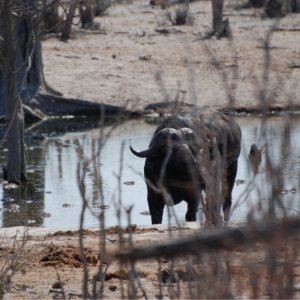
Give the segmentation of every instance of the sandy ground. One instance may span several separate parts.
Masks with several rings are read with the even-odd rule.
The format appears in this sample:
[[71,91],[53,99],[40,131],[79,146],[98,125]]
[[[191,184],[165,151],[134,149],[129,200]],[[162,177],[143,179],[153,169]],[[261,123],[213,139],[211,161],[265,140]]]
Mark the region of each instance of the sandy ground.
[[[91,33],[75,31],[72,39],[64,44],[54,37],[43,41],[44,69],[47,82],[65,96],[124,106],[137,110],[150,103],[176,99],[201,106],[225,107],[228,103],[228,90],[235,95],[235,106],[249,108],[258,104],[257,95],[262,87],[262,72],[264,68],[264,53],[263,42],[274,21],[262,19],[260,10],[250,9],[238,11],[234,9],[237,1],[226,2],[225,14],[230,20],[234,38],[232,41],[225,39],[200,40],[211,29],[211,6],[209,1],[193,2],[189,8],[194,24],[182,26],[171,26],[165,15],[166,11],[159,8],[151,9],[146,1],[136,0],[129,4],[113,5],[104,17],[96,20],[100,23],[102,33]],[[11,281],[11,290],[5,294],[5,299],[49,299],[60,296],[54,289],[59,288],[58,277],[65,283],[63,289],[72,298],[77,298],[82,292],[83,269],[79,257],[78,232],[74,231],[34,229],[30,231],[27,246],[30,250],[30,255],[24,259],[24,265]],[[269,104],[281,106],[291,102],[299,103],[300,93],[300,36],[299,32],[300,22],[299,15],[291,15],[275,24],[276,30],[271,37],[271,52],[272,58],[269,71],[270,82],[267,87]],[[105,298],[120,298],[120,277],[125,276],[124,285],[128,275],[120,273],[118,263],[111,259],[119,247],[116,232],[110,230],[106,237],[108,274],[104,292]],[[237,278],[234,296],[249,295],[249,274],[239,261],[248,260],[248,253],[238,251],[229,256],[232,261],[232,276]],[[142,285],[146,287],[149,298],[155,298],[159,291],[157,262],[149,260],[137,265]],[[84,242],[88,253],[89,283],[99,268],[99,231],[89,229],[85,234]],[[135,245],[144,245],[168,239],[169,233],[164,227],[149,227],[135,229],[134,240]],[[7,244],[16,229],[0,229],[1,242],[0,255],[2,263],[14,254],[11,243]],[[254,252],[259,266],[265,265],[263,255],[257,248]],[[183,280],[181,297],[185,298],[188,284]],[[187,225],[185,233],[194,234],[195,226]],[[170,285],[164,284],[162,293],[167,295]],[[157,29],[169,29],[169,34],[157,33]],[[218,69],[213,62],[213,58],[220,62]],[[177,267],[181,269],[181,260],[177,260]],[[138,298],[142,297],[142,290],[138,289]],[[163,262],[163,268],[167,268],[168,260]],[[181,234],[178,230],[174,229],[175,234]],[[268,277],[264,276],[261,282]]]
[[[211,28],[211,3],[207,1],[190,3],[190,10],[192,25],[171,26],[165,11],[156,6],[153,10],[146,1],[134,1],[130,4],[114,5],[108,9],[106,16],[96,19],[100,24],[103,34],[87,34],[76,31],[69,43],[63,43],[53,37],[43,42],[44,65],[46,79],[50,85],[68,97],[73,97],[122,106],[126,105],[134,110],[143,108],[146,104],[160,101],[177,99],[202,106],[222,107],[228,104],[228,91],[235,96],[237,107],[252,107],[258,104],[260,89],[267,88],[268,105],[281,106],[290,102],[299,103],[300,93],[299,81],[300,77],[300,25],[299,14],[292,14],[277,22],[273,20],[261,18],[262,11],[255,9],[235,10],[238,1],[226,1],[224,16],[229,19],[233,34],[233,40],[223,39],[200,40]],[[270,40],[271,62],[269,70],[269,84],[264,86],[262,73],[264,69],[264,42],[271,27],[276,28]],[[158,33],[156,29],[168,29],[169,34]],[[220,63],[218,67],[212,62],[216,59]],[[174,8],[169,8],[170,13],[174,13]]]

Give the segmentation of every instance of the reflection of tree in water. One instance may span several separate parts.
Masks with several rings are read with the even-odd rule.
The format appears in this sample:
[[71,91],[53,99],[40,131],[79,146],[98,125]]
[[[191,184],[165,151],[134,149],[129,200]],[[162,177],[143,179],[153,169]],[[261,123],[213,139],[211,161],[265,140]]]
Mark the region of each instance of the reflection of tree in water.
[[[95,128],[99,128],[99,120],[94,120],[83,118],[69,120],[51,119],[30,127],[30,134],[26,136],[29,149],[26,154],[26,158],[29,183],[15,189],[3,189],[2,212],[1,210],[3,227],[18,226],[28,224],[31,226],[43,226],[44,220],[48,215],[45,211],[45,168],[47,159],[52,161],[53,157],[47,157],[47,155],[54,155],[57,159],[58,177],[60,181],[69,182],[70,180],[69,174],[64,174],[64,168],[65,164],[72,164],[72,169],[68,165],[68,170],[73,169],[74,163],[74,173],[76,175],[77,163],[73,156],[75,150],[79,159],[83,158],[88,161],[86,177],[87,196],[89,203],[91,209],[97,214],[101,211],[101,207],[105,207],[103,200],[103,182],[100,167],[100,154],[99,149],[100,145],[103,141],[98,135],[92,138],[89,134],[85,135],[78,134],[77,138],[69,137],[68,141],[55,137],[68,132],[80,132]],[[100,126],[110,128],[114,120],[109,120]],[[0,166],[5,160],[5,153],[0,150]],[[49,144],[54,145],[55,151],[50,154],[49,149]],[[0,125],[0,139],[4,132]],[[79,156],[79,148],[82,147],[82,154]],[[43,139],[43,146],[42,148],[40,142]],[[45,136],[53,138],[44,139]],[[51,214],[56,212],[49,211]]]
[[28,175],[29,181],[26,185],[11,189],[3,189],[3,192],[2,217],[3,215],[2,226],[5,227],[26,225],[33,226],[42,226],[46,215],[44,211],[44,201],[45,179],[45,166],[43,149],[36,148],[27,152],[27,167],[29,171]]
[[63,174],[62,157],[62,149],[63,147],[61,143],[55,143],[57,151],[58,165],[58,169],[59,179],[63,179]]
[[103,182],[101,174],[101,165],[100,161],[101,151],[101,144],[100,140],[96,138],[92,138],[84,136],[80,142],[77,138],[74,144],[77,144],[76,152],[79,160],[86,162],[81,167],[85,168],[86,174],[86,185],[91,187],[87,189],[87,199],[91,208],[94,209],[94,212],[97,212],[104,206],[103,201]]
[[[102,179],[100,167],[100,152],[99,139],[92,137],[88,134],[80,135],[74,137],[68,136],[61,139],[57,138],[48,141],[49,147],[46,148],[46,159],[56,158],[54,163],[52,165],[53,169],[51,174],[59,179],[61,186],[61,191],[62,195],[67,195],[66,200],[71,200],[67,193],[69,186],[74,187],[74,182],[70,182],[70,180],[75,180],[75,185],[77,180],[76,175],[78,171],[78,163],[83,163],[83,167],[85,168],[85,184],[87,201],[92,210],[97,213],[102,204],[103,195],[102,184]],[[66,187],[66,183],[71,183]],[[72,177],[74,173],[75,178]]]
[[92,156],[92,169],[91,173],[92,179],[92,187],[93,191],[92,206],[94,207],[98,207],[98,209],[101,202],[102,204],[103,197],[103,193],[102,178],[100,170],[100,164],[98,152],[98,148],[99,146],[96,140],[97,139],[92,139],[91,158]]

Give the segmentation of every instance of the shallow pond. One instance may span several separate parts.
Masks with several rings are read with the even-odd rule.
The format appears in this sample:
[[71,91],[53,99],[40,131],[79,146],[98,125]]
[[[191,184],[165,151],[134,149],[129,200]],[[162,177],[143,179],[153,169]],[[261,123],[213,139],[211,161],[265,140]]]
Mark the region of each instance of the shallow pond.
[[[135,120],[127,121],[116,127],[107,124],[99,129],[100,125],[96,122],[89,122],[82,120],[72,120],[50,121],[50,123],[32,128],[27,136],[27,169],[30,182],[25,187],[13,189],[6,189],[2,183],[0,189],[0,219],[2,227],[15,226],[25,224],[32,226],[63,228],[78,228],[83,196],[89,204],[89,210],[85,213],[84,227],[94,227],[99,225],[99,212],[104,211],[105,227],[118,225],[120,219],[121,225],[126,225],[128,216],[126,212],[131,207],[131,223],[142,225],[151,224],[146,197],[146,187],[142,176],[144,160],[133,156],[129,150],[129,145],[133,145],[135,149],[140,150],[147,147],[155,126],[143,120]],[[284,119],[280,117],[273,117],[268,119],[264,138],[261,133],[261,119],[250,117],[240,117],[236,119],[241,126],[243,138],[242,147],[242,153],[239,159],[239,167],[233,194],[233,208],[231,220],[236,221],[241,221],[245,219],[251,210],[258,212],[264,210],[271,191],[270,177],[264,170],[264,160],[262,163],[261,172],[254,178],[249,166],[248,155],[252,143],[261,144],[265,140],[268,144],[268,152],[275,166],[280,165],[284,175],[284,186],[281,191],[284,208],[288,213],[297,214],[300,209],[299,193],[300,165],[300,118],[294,118],[290,134],[292,143],[288,153],[282,156],[283,132]],[[179,220],[183,222],[187,204],[183,202],[173,208]],[[4,164],[6,152],[5,148],[0,150],[0,165]],[[80,193],[78,181],[82,174],[84,179]],[[168,218],[165,210],[163,222],[168,223]],[[82,162],[87,161],[84,175]],[[70,128],[78,132],[69,133]],[[98,152],[100,143],[104,143]],[[118,210],[121,217],[117,218]],[[107,135],[109,138],[99,138]],[[173,217],[170,222],[175,222]]]

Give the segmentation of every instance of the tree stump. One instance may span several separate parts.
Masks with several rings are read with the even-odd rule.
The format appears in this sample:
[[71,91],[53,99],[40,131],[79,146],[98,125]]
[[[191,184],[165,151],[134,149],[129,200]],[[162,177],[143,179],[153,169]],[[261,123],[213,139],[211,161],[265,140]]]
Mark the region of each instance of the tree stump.
[[224,19],[226,20],[223,20],[219,26],[218,31],[216,35],[217,35],[217,38],[228,37],[226,38],[231,38],[232,36],[232,31],[229,24],[229,19]]
[[92,27],[94,23],[94,15],[93,6],[91,2],[91,0],[84,0],[79,2],[79,11],[80,15],[81,25],[83,29],[87,29],[92,28]]

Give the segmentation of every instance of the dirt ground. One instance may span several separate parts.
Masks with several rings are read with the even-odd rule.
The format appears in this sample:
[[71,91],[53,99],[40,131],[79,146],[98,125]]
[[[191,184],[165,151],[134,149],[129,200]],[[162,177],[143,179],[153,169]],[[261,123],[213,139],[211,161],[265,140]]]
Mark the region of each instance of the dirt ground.
[[[194,2],[190,4],[191,24],[183,26],[171,26],[166,16],[166,11],[156,7],[152,9],[146,0],[135,0],[130,3],[114,5],[109,9],[104,17],[95,20],[100,23],[101,31],[89,32],[76,29],[71,40],[64,44],[54,37],[43,40],[44,73],[48,84],[68,97],[84,99],[127,107],[133,110],[138,110],[150,103],[175,99],[200,106],[212,106],[218,108],[228,105],[228,91],[236,97],[235,107],[252,108],[259,103],[257,96],[262,88],[267,88],[269,104],[276,106],[284,106],[291,102],[299,105],[300,91],[300,22],[299,15],[291,15],[277,22],[261,17],[261,10],[255,9],[235,10],[238,1],[226,1],[225,17],[229,18],[234,40],[222,39],[200,40],[211,29],[211,3],[207,1]],[[64,282],[63,289],[68,297],[78,298],[82,292],[83,269],[79,254],[78,231],[46,230],[41,228],[30,230],[27,245],[31,254],[24,260],[25,264],[11,280],[11,290],[4,295],[5,299],[45,299],[60,298],[61,287],[59,281]],[[119,248],[117,233],[112,229],[107,232],[106,240],[108,273],[104,291],[105,298],[117,299],[121,295],[120,279],[124,279],[125,286],[129,275],[121,272],[117,261],[111,259]],[[252,295],[249,283],[249,273],[241,262],[249,259],[249,253],[237,251],[228,258],[235,259],[231,269],[232,276],[236,278],[235,297]],[[158,265],[156,261],[149,260],[137,265],[141,280],[149,298],[157,298],[159,291],[158,276]],[[99,268],[99,230],[87,230],[85,234],[84,245],[88,259],[89,283]],[[168,239],[170,234],[163,226],[136,229],[133,236],[135,245],[146,245]],[[269,84],[264,87],[262,79],[264,67],[264,41],[267,33],[273,25],[275,30],[270,39],[271,62],[269,68]],[[16,229],[0,229],[1,243],[0,256],[5,259],[6,255],[13,255],[12,244],[5,246]],[[259,267],[265,265],[264,254],[258,246],[254,252]],[[187,297],[188,286],[183,276],[181,281],[182,287],[181,299]],[[197,226],[190,223],[184,233],[192,234]],[[164,284],[162,290],[164,296],[172,284]],[[177,267],[184,273],[182,260],[177,260]],[[138,299],[143,297],[142,290],[138,289]],[[267,275],[262,275],[262,283],[268,279]],[[163,262],[163,269],[167,268],[168,260]],[[178,230],[174,229],[175,235],[183,234]],[[221,63],[216,66],[214,59]],[[172,14],[175,8],[169,8]]]
[[[61,298],[61,286],[60,282],[63,282],[63,288],[67,298],[80,298],[82,294],[83,268],[80,258],[78,235],[78,230],[62,230],[30,229],[26,247],[31,251],[22,258],[25,264],[17,274],[13,277],[10,291],[5,294],[5,299],[44,299]],[[124,280],[124,286],[126,286],[128,281],[128,273],[125,268],[121,268],[117,261],[113,257],[120,247],[118,241],[117,229],[113,227],[106,230],[106,252],[104,265],[109,266],[106,273],[104,297],[113,299],[120,298],[120,279]],[[91,293],[91,284],[93,276],[98,272],[100,264],[99,257],[99,238],[100,234],[99,230],[84,230],[84,247],[87,258],[87,266],[89,270],[89,285]],[[137,265],[137,271],[147,292],[148,298],[155,298],[158,293],[158,279],[157,281],[158,265],[154,260],[149,260]],[[165,226],[143,227],[134,226],[134,245],[144,245],[151,244],[154,239],[156,242],[168,239],[168,231]],[[15,234],[16,228],[10,228],[8,229],[2,229],[0,233],[2,237],[1,242],[0,256],[2,261],[5,256],[8,262],[9,255],[15,255],[10,242],[10,252],[5,252],[8,238]],[[184,231],[196,230],[197,224],[191,224],[190,227],[186,227]],[[126,244],[129,237],[125,231],[123,244]],[[173,228],[173,234],[178,236],[180,233],[177,228]],[[22,239],[22,234],[20,234],[18,240]],[[18,228],[20,233],[22,229]],[[139,299],[141,295],[139,290]]]
[[[288,286],[289,274],[293,276],[294,298],[299,296],[298,288],[300,281],[299,244],[299,240],[280,240],[268,246],[257,243],[248,248],[239,247],[232,251],[203,254],[196,256],[180,256],[173,260],[162,256],[160,268],[157,259],[149,259],[137,262],[134,269],[139,279],[134,281],[136,289],[136,298],[161,299],[179,298],[184,299],[196,298],[190,295],[194,293],[199,298],[213,296],[214,288],[219,291],[217,298],[237,298],[241,299],[258,298],[278,298],[281,284]],[[30,229],[26,244],[26,251],[22,254],[13,247],[12,240],[8,241],[16,232],[15,228],[0,230],[1,240],[0,259],[2,267],[4,262],[8,265],[16,256],[22,264],[17,273],[12,277],[9,290],[4,294],[4,299],[65,299],[77,299],[82,298],[83,266],[80,256],[78,230],[64,230]],[[120,299],[123,291],[123,299],[131,298],[128,294],[131,264],[122,265],[113,257],[119,250],[127,248],[130,237],[125,229],[119,244],[118,229],[113,227],[106,230],[105,247],[105,255],[99,250],[100,236],[100,230],[84,230],[83,246],[86,257],[86,265],[88,272],[88,291],[92,294],[92,285],[94,277],[99,279],[100,261],[105,271],[103,299]],[[195,235],[199,230],[199,225],[195,223],[190,223],[180,228],[173,226],[169,231],[167,226],[159,225],[145,227],[133,225],[133,246],[145,246],[189,235]],[[270,257],[275,254],[278,265],[270,266]],[[215,270],[226,270],[227,275],[223,279],[221,273],[217,274]],[[225,286],[230,286],[230,293],[222,290]],[[294,265],[293,271],[289,272],[291,260]],[[16,240],[21,241],[22,234]],[[23,233],[20,227],[18,233]],[[222,266],[218,265],[221,261]]]

